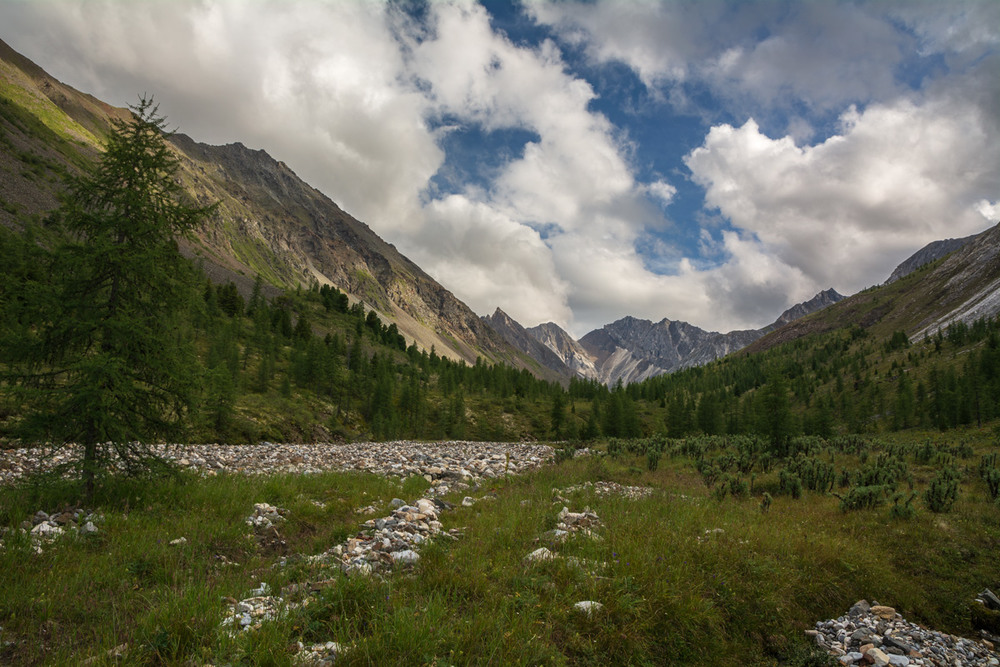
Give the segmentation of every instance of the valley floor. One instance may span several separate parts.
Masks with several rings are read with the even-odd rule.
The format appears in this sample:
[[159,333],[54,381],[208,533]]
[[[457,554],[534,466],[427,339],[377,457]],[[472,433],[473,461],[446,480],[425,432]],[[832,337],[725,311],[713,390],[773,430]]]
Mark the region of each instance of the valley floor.
[[[734,479],[702,474],[734,452],[727,439],[610,442],[592,451],[553,448],[547,445],[455,442],[173,447],[162,450],[181,467],[180,475],[155,480],[111,478],[101,487],[93,507],[80,507],[78,483],[54,475],[21,477],[42,465],[38,451],[0,450],[0,539],[0,662],[7,664],[262,664],[295,665],[354,664],[543,664],[812,665],[861,664],[862,650],[900,665],[997,665],[998,655],[972,624],[980,590],[1000,588],[1000,508],[977,475],[977,461],[992,461],[996,446],[987,434],[934,444],[943,459],[927,460],[923,443],[865,441],[870,452],[846,451],[843,443],[810,442],[807,457],[861,475],[890,456],[914,494],[927,490],[942,460],[961,470],[957,497],[947,512],[932,512],[919,500],[872,503],[871,508],[843,509],[847,490],[783,492],[776,465],[755,468],[745,493]],[[862,598],[894,608],[858,613]],[[907,650],[883,639],[869,640],[888,629]],[[69,451],[43,465],[67,463],[75,454]]]

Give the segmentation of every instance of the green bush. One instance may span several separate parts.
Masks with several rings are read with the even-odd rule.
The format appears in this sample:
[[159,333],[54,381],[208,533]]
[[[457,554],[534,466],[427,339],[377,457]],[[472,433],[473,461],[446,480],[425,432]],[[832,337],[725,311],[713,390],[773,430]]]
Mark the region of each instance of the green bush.
[[798,475],[786,468],[779,473],[780,490],[785,493],[796,499],[801,498],[802,488],[802,483],[801,479]]
[[893,495],[892,499],[893,503],[890,513],[893,518],[908,520],[912,518],[916,515],[916,511],[912,504],[914,499],[918,496],[916,492],[912,492],[908,495],[900,492]]
[[653,472],[657,469],[662,453],[660,449],[652,446],[647,452],[647,467],[648,471]]
[[950,467],[941,470],[932,480],[924,495],[924,499],[928,509],[936,513],[941,513],[949,511],[957,499],[958,491],[959,474],[954,468]]
[[856,486],[851,488],[846,495],[840,497],[840,509],[844,512],[865,509],[874,509],[882,504],[890,487],[883,485],[869,485],[867,486]]

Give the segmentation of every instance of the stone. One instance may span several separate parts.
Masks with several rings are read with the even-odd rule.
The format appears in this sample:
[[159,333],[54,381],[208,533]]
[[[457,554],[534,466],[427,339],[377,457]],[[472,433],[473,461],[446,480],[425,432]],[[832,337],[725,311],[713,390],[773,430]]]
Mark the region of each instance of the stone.
[[423,498],[417,501],[416,505],[420,513],[432,517],[437,517],[437,508],[434,502],[425,498]]
[[1000,598],[989,589],[985,588],[977,597],[982,600],[986,607],[992,610],[1000,611]]
[[61,528],[46,522],[44,523],[40,523],[31,529],[31,534],[40,537],[53,538],[63,534],[64,530]]
[[869,603],[865,600],[859,600],[849,609],[848,615],[852,618],[856,618],[868,614],[870,607]]
[[262,582],[259,587],[250,591],[250,595],[254,597],[260,597],[269,595],[271,590],[269,586],[266,582]]
[[182,537],[171,540],[168,544],[171,546],[178,546],[183,545],[187,543],[186,537]]
[[551,560],[555,558],[555,556],[549,549],[542,547],[532,552],[525,557],[525,560],[529,562],[539,562]]
[[[895,612],[891,621],[875,615],[875,604],[866,612],[863,605],[854,605],[848,614],[839,618],[815,623],[815,638],[818,645],[840,664],[849,665],[871,664],[907,667],[911,665],[942,666],[989,665],[989,659],[1000,659],[987,645],[963,638],[927,629],[907,621]],[[859,650],[844,651],[842,647],[849,648],[858,640],[866,642]],[[881,628],[881,635],[865,632],[873,627]],[[975,605],[984,610],[985,606],[980,602]]]
[[603,606],[600,602],[586,600],[588,601],[581,601],[574,604],[574,609],[590,615],[601,610]]
[[63,512],[59,514],[50,517],[50,521],[54,521],[58,526],[64,526],[75,521],[75,517],[73,513],[69,512]]
[[871,613],[884,620],[891,620],[895,618],[896,610],[892,607],[880,605],[870,607]]
[[871,659],[871,660],[875,667],[883,667],[889,664],[889,656],[878,648],[871,648],[864,652],[866,658]]
[[81,534],[86,535],[93,535],[99,532],[97,528],[92,521],[87,521],[81,529]]

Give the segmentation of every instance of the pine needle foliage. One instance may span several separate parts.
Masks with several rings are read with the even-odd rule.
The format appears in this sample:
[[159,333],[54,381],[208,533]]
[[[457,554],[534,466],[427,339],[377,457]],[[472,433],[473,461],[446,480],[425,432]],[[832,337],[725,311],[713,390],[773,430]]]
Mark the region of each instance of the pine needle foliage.
[[65,240],[41,258],[47,280],[25,281],[22,299],[3,304],[9,311],[4,343],[4,386],[11,392],[19,418],[13,433],[26,443],[46,443],[54,447],[76,442],[85,449],[80,471],[87,496],[92,496],[97,476],[115,466],[131,473],[147,470],[153,462],[142,443],[178,437],[196,385],[195,352],[183,316],[193,294],[193,269],[178,251],[176,238],[191,231],[211,209],[185,205],[177,175],[179,163],[164,139],[165,123],[152,99],[143,97],[133,108],[130,121],[115,121],[100,162],[68,182],[67,194],[49,224],[59,226]]

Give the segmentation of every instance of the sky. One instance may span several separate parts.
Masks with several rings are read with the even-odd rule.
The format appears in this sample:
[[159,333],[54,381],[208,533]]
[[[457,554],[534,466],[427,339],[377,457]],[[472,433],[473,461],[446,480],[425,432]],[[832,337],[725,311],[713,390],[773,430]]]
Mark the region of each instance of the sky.
[[399,249],[481,315],[499,307],[527,327],[551,320],[577,336],[627,315],[657,321],[667,317],[721,332],[767,325],[788,307],[830,287],[846,295],[883,282],[898,263],[930,241],[976,234],[1000,220],[1000,2],[986,0],[839,2],[606,0],[547,2],[244,0],[0,0],[0,38],[66,83],[121,107],[152,93],[170,124],[201,142],[263,148]]

